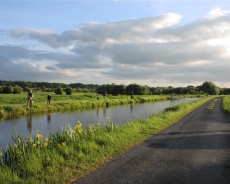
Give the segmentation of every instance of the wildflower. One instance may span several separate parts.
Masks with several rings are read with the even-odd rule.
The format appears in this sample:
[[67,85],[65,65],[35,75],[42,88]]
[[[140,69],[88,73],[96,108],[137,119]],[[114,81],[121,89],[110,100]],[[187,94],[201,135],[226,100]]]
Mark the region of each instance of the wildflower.
[[18,144],[19,143],[21,142],[21,138],[16,139],[18,140]]
[[39,141],[34,142],[38,145],[40,145],[42,143]]
[[43,135],[38,133],[36,135],[37,140],[38,139],[42,139],[43,137]]
[[64,142],[63,141],[62,146],[66,146],[66,142]]
[[82,125],[80,121],[77,121],[77,123],[74,128],[73,132],[74,134],[81,133],[82,133],[83,129],[82,131]]
[[44,147],[47,147],[48,145],[48,143],[46,141],[44,144]]
[[45,138],[45,142],[48,142],[50,140],[47,138]]
[[13,147],[15,150],[17,148],[17,144],[14,144]]
[[33,144],[34,149],[36,146],[36,144]]
[[15,152],[19,155],[21,155],[23,153],[19,151]]

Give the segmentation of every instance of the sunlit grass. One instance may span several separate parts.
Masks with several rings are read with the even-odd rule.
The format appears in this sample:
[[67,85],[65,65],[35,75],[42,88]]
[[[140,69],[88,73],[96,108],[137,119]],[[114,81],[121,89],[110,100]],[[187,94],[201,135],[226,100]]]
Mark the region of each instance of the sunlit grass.
[[213,102],[208,105],[207,109],[209,110],[213,110],[218,100],[219,99],[214,99]]
[[230,96],[228,95],[229,96],[225,96],[223,100],[223,109],[226,114],[230,115]]
[[107,123],[103,125],[104,124],[91,125],[84,130],[79,120],[74,127],[69,127],[62,128],[57,131],[52,133],[48,136],[42,135],[38,132],[34,138],[29,133],[24,140],[15,132],[13,137],[15,142],[15,144],[0,151],[0,180],[7,184],[8,183],[67,183],[72,180],[81,177],[89,172],[102,165],[106,162],[116,157],[135,145],[139,143],[154,134],[174,123],[197,107],[209,100],[211,98],[205,98],[200,100],[177,106],[179,107],[170,108],[163,112],[158,114],[152,115],[147,118],[130,121],[122,125],[117,125],[111,122],[109,117],[107,117]]
[[125,95],[112,96],[108,95],[106,99],[102,98],[98,100],[96,98],[96,93],[91,93],[86,95],[82,93],[75,93],[72,95],[59,95],[51,94],[52,96],[51,104],[47,105],[46,96],[47,98],[47,93],[41,92],[36,92],[33,99],[35,103],[31,107],[27,106],[27,102],[26,93],[20,94],[0,94],[0,118],[5,118],[15,116],[25,115],[44,112],[51,112],[66,111],[73,110],[90,109],[100,107],[105,107],[118,105],[138,103],[146,102],[150,102],[161,101],[169,99],[169,96],[165,95],[145,95],[135,96],[132,100],[129,96]]

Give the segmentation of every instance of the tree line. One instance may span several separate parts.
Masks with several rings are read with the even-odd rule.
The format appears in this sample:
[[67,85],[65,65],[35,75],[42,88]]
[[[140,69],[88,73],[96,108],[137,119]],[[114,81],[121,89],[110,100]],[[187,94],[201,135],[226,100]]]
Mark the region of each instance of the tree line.
[[221,88],[215,85],[213,82],[209,81],[204,82],[201,86],[194,86],[190,85],[186,87],[174,87],[170,86],[166,87],[151,87],[146,85],[142,85],[134,83],[133,84],[125,85],[122,84],[118,85],[113,83],[111,84],[102,84],[104,85],[93,84],[73,83],[69,84],[59,83],[39,82],[11,81],[4,81],[0,80],[0,93],[4,93],[6,94],[13,93],[17,94],[23,91],[28,91],[32,89],[35,91],[51,92],[55,92],[57,94],[62,94],[65,92],[69,95],[74,92],[82,92],[84,93],[93,92],[104,95],[106,94],[117,95],[132,95],[130,94],[139,95],[148,95],[175,94],[179,94],[177,95],[183,94],[206,95],[225,95],[230,94],[230,88]]

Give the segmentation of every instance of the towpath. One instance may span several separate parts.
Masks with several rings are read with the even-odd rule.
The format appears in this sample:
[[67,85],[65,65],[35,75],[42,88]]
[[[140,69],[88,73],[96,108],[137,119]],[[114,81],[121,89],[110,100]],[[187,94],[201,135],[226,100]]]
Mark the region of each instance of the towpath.
[[87,176],[79,180],[74,182],[74,184],[140,184],[200,184],[230,184],[230,121],[223,113],[221,109],[222,99],[220,96],[214,108],[210,110],[207,109],[208,105],[214,100],[208,102],[195,110],[175,124],[166,129],[158,134],[153,136],[137,146],[131,149],[119,157],[93,172]]

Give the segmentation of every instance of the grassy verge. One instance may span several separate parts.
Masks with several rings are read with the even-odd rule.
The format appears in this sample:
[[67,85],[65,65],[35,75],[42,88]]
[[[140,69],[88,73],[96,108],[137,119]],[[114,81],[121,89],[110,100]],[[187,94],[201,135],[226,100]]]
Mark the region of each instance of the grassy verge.
[[228,115],[230,115],[230,96],[225,96],[223,100],[223,108],[224,112]]
[[144,119],[138,119],[128,122],[123,125],[115,125],[107,118],[107,124],[103,126],[99,124],[93,127],[93,125],[86,129],[82,129],[80,120],[79,120],[74,128],[68,127],[61,129],[57,132],[53,133],[46,137],[38,133],[35,138],[28,135],[23,141],[18,133],[14,133],[15,145],[8,147],[0,152],[0,181],[6,184],[10,183],[27,184],[31,183],[35,184],[56,183],[67,183],[83,176],[87,173],[91,171],[128,150],[130,148],[163,129],[176,122],[181,118],[199,106],[211,99],[211,98],[204,98],[197,101],[168,108],[164,112],[150,116]]
[[[15,116],[25,115],[44,112],[54,112],[61,111],[74,110],[91,109],[97,107],[106,107],[110,106],[127,104],[140,103],[146,102],[161,101],[169,99],[169,96],[163,95],[156,95],[136,96],[132,99],[128,96],[108,96],[105,100],[103,97],[96,101],[96,94],[82,94],[64,95],[56,95],[52,94],[52,103],[48,105],[46,103],[46,93],[41,92],[36,94],[34,98],[35,102],[30,108],[26,104],[26,97],[25,99],[26,94],[22,95],[23,94],[15,95],[0,95],[2,100],[2,104],[0,107],[0,118],[5,118]],[[16,102],[13,104],[14,100]]]

